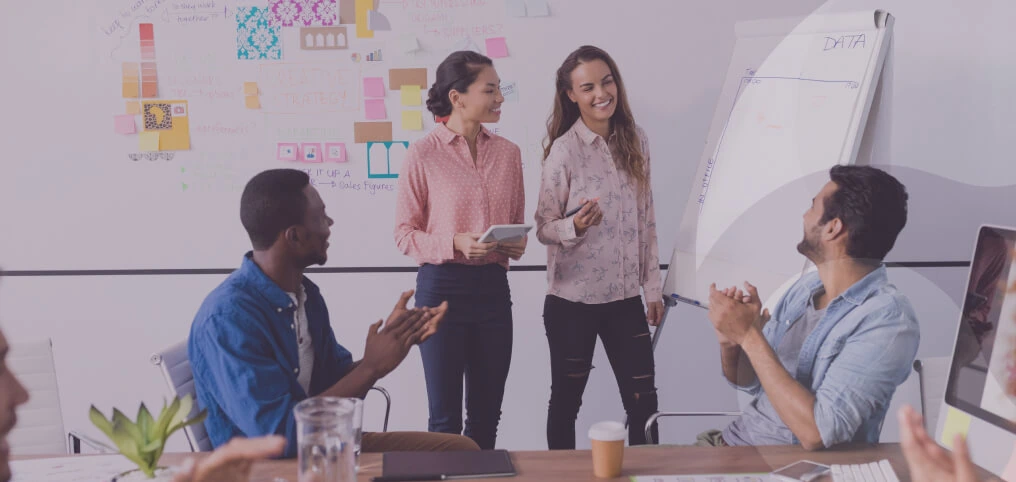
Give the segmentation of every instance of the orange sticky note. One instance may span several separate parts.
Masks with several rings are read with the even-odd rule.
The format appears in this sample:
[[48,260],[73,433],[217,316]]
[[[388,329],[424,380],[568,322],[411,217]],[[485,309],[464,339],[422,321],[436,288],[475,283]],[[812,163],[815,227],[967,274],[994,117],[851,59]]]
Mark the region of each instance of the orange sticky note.
[[258,109],[261,108],[258,95],[249,95],[245,97],[245,104],[248,109]]
[[138,82],[134,81],[135,82],[124,82],[122,88],[122,97],[127,98],[139,98],[139,86]]
[[126,103],[125,114],[137,115],[141,113],[141,109],[139,101],[128,101]]
[[258,86],[256,82],[244,82],[243,93],[248,96],[251,95],[258,95]]
[[374,31],[369,29],[368,24],[369,12],[374,9],[374,0],[355,0],[356,32],[356,36],[359,38],[374,38]]

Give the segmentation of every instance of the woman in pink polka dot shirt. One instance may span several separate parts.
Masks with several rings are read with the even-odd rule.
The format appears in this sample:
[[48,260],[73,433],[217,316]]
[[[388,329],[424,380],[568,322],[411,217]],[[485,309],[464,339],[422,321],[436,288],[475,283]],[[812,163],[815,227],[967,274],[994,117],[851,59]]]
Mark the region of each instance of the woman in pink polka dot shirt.
[[[548,294],[545,301],[544,318],[551,356],[551,391],[547,427],[549,449],[575,449],[575,423],[592,363],[597,336],[601,339],[614,372],[628,417],[630,445],[646,443],[643,429],[649,416],[657,410],[653,352],[648,325],[659,324],[663,309],[656,227],[650,181],[648,141],[643,130],[634,123],[619,70],[609,55],[598,47],[584,46],[569,54],[557,72],[555,108],[548,122],[548,141],[545,148],[541,187],[536,215],[538,240],[548,248]],[[644,310],[640,290],[645,295],[648,307]]]
[[394,239],[399,248],[418,262],[416,306],[431,306],[434,300],[449,301],[449,310],[438,332],[420,346],[429,401],[429,431],[462,434],[463,376],[467,390],[464,433],[484,449],[494,448],[512,347],[512,318],[510,293],[506,275],[510,259],[519,260],[527,243],[479,243],[478,238],[492,224],[523,224],[525,206],[520,147],[486,129],[482,124],[499,121],[502,98],[499,79],[490,59],[470,51],[453,52],[436,70],[436,81],[430,91],[426,106],[436,117],[448,119],[410,147],[399,178]]

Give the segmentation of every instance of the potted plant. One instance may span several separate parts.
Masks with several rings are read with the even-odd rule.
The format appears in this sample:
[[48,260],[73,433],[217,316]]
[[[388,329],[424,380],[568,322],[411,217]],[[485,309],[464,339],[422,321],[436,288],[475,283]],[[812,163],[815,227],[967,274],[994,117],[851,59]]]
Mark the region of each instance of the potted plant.
[[189,394],[181,398],[175,397],[169,405],[164,404],[158,418],[154,418],[143,403],[139,407],[136,421],[132,421],[114,407],[112,419],[107,419],[94,405],[90,407],[89,418],[115,445],[120,453],[137,465],[138,469],[119,474],[112,481],[117,482],[163,480],[171,480],[173,474],[167,467],[158,467],[158,462],[163,452],[166,442],[173,433],[186,426],[203,422],[207,414],[204,409],[194,417],[187,420],[193,406],[193,400]]

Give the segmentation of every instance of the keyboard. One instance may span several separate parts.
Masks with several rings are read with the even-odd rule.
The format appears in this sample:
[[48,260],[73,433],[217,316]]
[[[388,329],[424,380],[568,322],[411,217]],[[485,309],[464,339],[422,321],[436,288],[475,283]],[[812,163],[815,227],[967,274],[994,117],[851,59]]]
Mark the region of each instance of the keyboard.
[[865,464],[839,465],[830,465],[830,471],[833,482],[900,482],[887,458],[879,461]]

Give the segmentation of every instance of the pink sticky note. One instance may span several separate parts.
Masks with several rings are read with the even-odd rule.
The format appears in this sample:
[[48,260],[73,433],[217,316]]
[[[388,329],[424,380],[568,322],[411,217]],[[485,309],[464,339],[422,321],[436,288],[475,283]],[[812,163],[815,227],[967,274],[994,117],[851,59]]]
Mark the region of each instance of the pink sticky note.
[[302,143],[300,147],[301,147],[302,156],[301,157],[304,162],[318,163],[323,161],[321,154],[321,143]]
[[365,102],[366,120],[382,120],[387,119],[384,99],[367,99]]
[[295,143],[277,143],[277,159],[285,161],[296,161],[298,156],[299,146]]
[[505,37],[497,37],[495,38],[486,38],[486,44],[487,56],[491,58],[501,58],[509,56]]
[[1016,480],[1016,447],[1014,447],[1013,452],[1002,474],[1001,475],[1004,480]]
[[124,114],[126,115],[120,115],[114,116],[114,122],[115,132],[119,134],[123,134],[127,135],[136,133],[136,128],[134,115]]
[[385,90],[383,80],[381,77],[367,77],[363,79],[364,90],[364,94],[366,97],[379,98],[385,97]]

